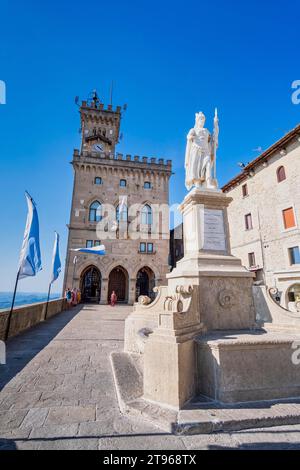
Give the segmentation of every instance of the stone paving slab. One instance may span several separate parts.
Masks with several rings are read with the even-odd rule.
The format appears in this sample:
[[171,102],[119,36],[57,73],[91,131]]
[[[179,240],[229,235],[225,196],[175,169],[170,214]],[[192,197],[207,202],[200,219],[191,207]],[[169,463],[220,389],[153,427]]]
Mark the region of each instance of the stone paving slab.
[[[174,412],[169,410],[160,411],[153,422],[146,419],[153,411],[149,405],[146,406],[134,397],[132,404],[133,415],[125,415],[120,413],[111,367],[110,354],[123,352],[124,321],[132,307],[117,306],[114,310],[106,306],[89,306],[78,307],[58,315],[12,339],[8,343],[8,364],[0,367],[0,450],[9,449],[71,449],[149,449],[158,450],[171,449],[178,450],[240,448],[298,448],[300,441],[300,425],[240,431],[215,432],[211,434],[171,435],[169,430],[161,428],[162,423],[174,421]],[[293,403],[290,409],[290,414],[293,420],[298,412],[298,403]],[[280,419],[283,409],[278,407],[277,411]],[[188,410],[191,422],[193,410]],[[215,420],[221,417],[215,413]],[[225,418],[229,422],[228,414]]]
[[7,430],[11,430],[19,428],[28,412],[29,411],[23,410],[13,410],[11,411],[10,410],[6,411],[0,412],[0,434],[2,430],[3,431],[6,432]]
[[45,423],[45,425],[56,425],[76,423],[87,422],[95,421],[96,415],[96,410],[95,406],[61,406],[59,407],[54,407],[49,410],[49,413]]
[[79,427],[78,423],[73,424],[51,425],[44,426],[40,427],[33,427],[30,432],[30,439],[52,439],[67,438],[71,439],[72,437],[77,435]]

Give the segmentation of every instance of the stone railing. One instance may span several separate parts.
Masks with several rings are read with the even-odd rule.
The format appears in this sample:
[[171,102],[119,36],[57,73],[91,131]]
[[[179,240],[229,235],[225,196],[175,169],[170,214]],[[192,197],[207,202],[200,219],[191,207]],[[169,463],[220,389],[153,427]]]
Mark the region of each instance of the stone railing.
[[[39,303],[29,304],[14,308],[11,319],[9,334],[9,338],[14,336],[45,320],[46,306],[46,302]],[[47,319],[65,310],[66,308],[66,303],[65,299],[61,298],[49,301],[47,313]],[[4,339],[6,326],[10,309],[0,311],[0,340]]]
[[272,290],[276,292],[276,288],[269,289],[266,285],[252,287],[256,315],[256,323],[267,330],[271,329],[290,330],[293,332],[300,332],[300,311],[293,312],[284,308],[276,302],[272,296]]

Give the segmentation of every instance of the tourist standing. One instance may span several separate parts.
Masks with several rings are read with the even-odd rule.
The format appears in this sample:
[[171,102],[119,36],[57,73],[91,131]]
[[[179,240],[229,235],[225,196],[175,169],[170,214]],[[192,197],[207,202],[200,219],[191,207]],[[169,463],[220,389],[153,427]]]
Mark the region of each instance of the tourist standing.
[[72,300],[72,294],[70,288],[67,288],[66,291],[65,295],[67,302],[67,308],[70,308]]
[[74,288],[72,290],[72,305],[75,306],[77,305],[77,290],[78,289]]

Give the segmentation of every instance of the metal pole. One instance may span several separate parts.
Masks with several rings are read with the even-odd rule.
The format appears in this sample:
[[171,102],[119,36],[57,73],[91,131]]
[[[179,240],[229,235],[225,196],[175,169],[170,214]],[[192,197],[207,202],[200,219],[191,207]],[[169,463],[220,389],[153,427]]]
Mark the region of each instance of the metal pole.
[[110,103],[112,106],[113,102],[113,81],[111,81],[110,94]]
[[77,261],[78,259],[76,255],[73,260],[74,267],[73,269],[72,284],[72,290],[74,286],[74,280],[75,272]]
[[216,162],[217,146],[217,142],[219,135],[219,128],[218,119],[217,108],[215,108],[214,125],[214,179],[216,179]]
[[216,179],[216,144],[214,144],[214,179]]
[[5,332],[4,337],[4,341],[6,342],[8,338],[10,326],[13,309],[15,301],[16,294],[19,277],[20,273],[20,269],[19,268],[17,275],[15,285],[12,302],[11,308],[8,317]]
[[259,234],[261,248],[262,260],[263,265],[262,269],[263,273],[263,279],[265,286],[266,284],[266,268],[267,270],[266,264],[266,260],[264,248],[264,243],[262,239],[261,225],[260,214],[259,209],[257,209],[258,218]]
[[47,318],[48,306],[50,295],[51,287],[51,283],[49,283],[48,294],[46,306],[46,309],[44,319],[45,321]]

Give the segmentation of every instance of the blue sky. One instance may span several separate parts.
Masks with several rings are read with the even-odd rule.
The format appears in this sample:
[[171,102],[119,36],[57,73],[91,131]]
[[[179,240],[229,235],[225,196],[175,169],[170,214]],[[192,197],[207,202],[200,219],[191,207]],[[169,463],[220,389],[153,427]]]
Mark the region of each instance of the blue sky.
[[[237,161],[248,162],[258,154],[252,150],[260,146],[264,149],[300,122],[300,105],[293,105],[291,99],[291,83],[300,78],[299,63],[299,4],[295,1],[258,2],[222,1],[120,1],[108,2],[91,0],[81,1],[13,1],[2,0],[0,4],[0,79],[7,83],[7,104],[0,105],[1,211],[1,233],[0,291],[12,290],[26,218],[25,188],[31,193],[38,205],[44,270],[37,277],[20,281],[19,290],[46,292],[48,283],[51,255],[55,229],[61,234],[61,258],[65,259],[69,215],[72,189],[72,169],[70,163],[73,149],[80,145],[78,110],[73,101],[77,94],[83,99],[96,87],[102,99],[108,103],[110,82],[114,80],[114,105],[128,103],[128,108],[122,119],[123,140],[119,146],[120,152],[172,159],[174,172],[170,188],[171,202],[180,202],[185,195],[183,165],[186,133],[193,124],[195,112],[202,110],[207,116],[207,126],[211,126],[214,107],[218,106],[220,121],[220,146],[218,156],[218,176],[220,185],[239,172]],[[53,287],[54,292],[60,290],[63,276]]]

